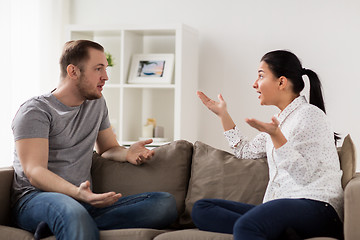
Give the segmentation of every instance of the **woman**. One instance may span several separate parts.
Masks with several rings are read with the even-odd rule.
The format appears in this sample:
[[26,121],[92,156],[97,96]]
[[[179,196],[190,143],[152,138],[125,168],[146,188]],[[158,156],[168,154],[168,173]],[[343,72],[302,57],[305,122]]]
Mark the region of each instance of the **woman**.
[[[341,215],[342,217],[343,191],[341,185],[341,178],[342,174],[334,140],[338,138],[331,129],[326,116],[320,81],[315,72],[303,68],[298,58],[292,52],[281,50],[266,53],[261,60],[258,72],[258,77],[253,86],[258,93],[261,105],[274,105],[280,109],[280,113],[272,118],[270,123],[266,123],[253,119],[246,119],[246,123],[262,132],[251,141],[246,140],[231,118],[227,110],[226,103],[221,95],[218,96],[219,102],[213,101],[202,92],[198,92],[198,96],[209,109],[220,117],[225,132],[225,136],[238,158],[255,158],[267,157],[269,169],[269,181],[262,204],[258,206],[225,200],[217,199],[204,199],[196,202],[192,211],[192,217],[196,226],[202,230],[234,234],[234,239],[280,239],[286,232],[293,231],[301,238],[307,238],[321,236],[326,236],[343,239]],[[307,75],[310,81],[310,105],[300,93],[304,87],[303,75]]]

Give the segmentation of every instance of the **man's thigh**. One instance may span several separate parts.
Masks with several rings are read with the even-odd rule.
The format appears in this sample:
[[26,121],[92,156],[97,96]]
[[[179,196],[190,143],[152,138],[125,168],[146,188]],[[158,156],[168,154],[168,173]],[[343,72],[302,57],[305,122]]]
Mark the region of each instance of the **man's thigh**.
[[158,228],[165,227],[173,222],[177,218],[176,202],[174,198],[171,194],[164,192],[146,192],[148,193],[143,193],[120,198],[116,203],[111,206],[103,208],[97,208],[86,206],[89,212],[94,219],[100,229],[116,229],[140,227],[149,228]]
[[69,221],[75,215],[79,212],[86,212],[86,209],[78,202],[72,198],[66,195],[58,193],[48,192],[35,192],[29,194],[21,199],[19,201],[16,205],[13,210],[13,214],[16,225],[23,229],[33,232],[37,229],[36,228],[40,222],[45,222],[50,225],[59,219],[63,220],[60,222]]

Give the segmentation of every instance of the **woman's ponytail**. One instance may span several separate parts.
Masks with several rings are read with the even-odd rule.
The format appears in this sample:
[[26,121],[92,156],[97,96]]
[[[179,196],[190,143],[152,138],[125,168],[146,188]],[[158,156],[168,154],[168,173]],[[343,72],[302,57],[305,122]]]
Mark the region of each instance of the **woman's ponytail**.
[[310,87],[309,102],[314,105],[321,109],[325,114],[326,112],[323,98],[322,91],[321,83],[316,73],[313,71],[312,70],[303,68],[302,71],[302,75],[307,75],[309,79],[310,83]]
[[[302,68],[302,75],[307,75],[309,79],[310,85],[310,87],[309,102],[314,105],[321,109],[325,114],[326,112],[322,93],[321,84],[320,80],[315,72],[309,69]],[[336,145],[337,141],[341,139],[341,138],[338,133],[334,132],[334,137],[335,143]]]

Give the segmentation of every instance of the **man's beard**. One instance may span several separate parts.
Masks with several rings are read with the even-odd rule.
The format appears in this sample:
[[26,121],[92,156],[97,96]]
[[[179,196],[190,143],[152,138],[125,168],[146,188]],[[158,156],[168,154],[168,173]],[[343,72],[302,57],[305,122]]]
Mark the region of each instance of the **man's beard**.
[[81,75],[78,84],[77,82],[77,86],[78,90],[84,99],[89,100],[93,100],[98,99],[102,97],[102,94],[97,92],[92,92],[91,93],[90,88],[87,83],[88,83],[86,77],[83,75]]

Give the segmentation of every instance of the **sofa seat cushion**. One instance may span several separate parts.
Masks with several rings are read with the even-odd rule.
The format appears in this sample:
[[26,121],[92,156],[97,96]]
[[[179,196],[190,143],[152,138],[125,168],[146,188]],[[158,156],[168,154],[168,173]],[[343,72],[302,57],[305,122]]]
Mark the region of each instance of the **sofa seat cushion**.
[[[130,229],[108,230],[104,230],[100,231],[100,240],[116,240],[120,239],[137,240],[151,240],[158,235],[169,231],[165,230],[147,229],[141,228],[133,228],[135,229]],[[33,240],[34,238],[33,234],[27,231],[17,228],[9,227],[0,225],[0,233],[1,231],[0,239],[3,240]],[[50,236],[48,237],[41,240],[55,240],[55,236]]]
[[154,238],[154,240],[231,240],[233,239],[233,235],[231,234],[217,233],[205,231],[203,231],[196,229],[187,229],[185,230],[180,230],[161,234]]
[[150,192],[157,191],[168,192],[174,195],[177,204],[177,208],[179,215],[184,211],[185,205],[184,204],[188,186],[188,182],[190,175],[191,161],[193,148],[193,144],[184,140],[178,140],[154,149],[155,153],[154,157],[140,166],[136,166],[127,162],[121,162],[113,161],[103,158],[96,153],[93,156],[92,174],[93,186],[93,192],[100,193],[114,191],[120,193],[124,196],[127,196],[144,192]]
[[[34,240],[34,238],[33,234],[27,231],[17,228],[5,226],[0,225],[0,239],[3,240]],[[55,240],[55,236],[51,236],[41,240]]]
[[262,203],[263,198],[268,181],[268,166],[265,158],[259,159],[238,159],[232,154],[225,151],[214,148],[201,142],[197,141],[194,145],[193,156],[191,170],[191,174],[187,196],[185,202],[186,207],[183,215],[181,216],[180,223],[185,226],[190,227],[192,225],[191,216],[192,207],[197,200],[205,198],[216,198],[237,201],[256,205]]
[[160,234],[166,233],[168,231],[164,230],[149,229],[139,228],[135,228],[133,229],[129,229],[109,230],[104,230],[100,231],[100,239],[103,240],[117,240],[121,239],[134,240],[151,240],[153,239]]
[[[154,238],[154,240],[233,240],[233,235],[231,234],[217,233],[205,231],[203,231],[196,229],[185,229],[187,230],[182,230],[170,232],[165,233],[161,234]],[[323,237],[316,237],[318,238],[314,238],[306,239],[307,240],[337,240],[333,238]]]

